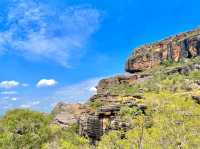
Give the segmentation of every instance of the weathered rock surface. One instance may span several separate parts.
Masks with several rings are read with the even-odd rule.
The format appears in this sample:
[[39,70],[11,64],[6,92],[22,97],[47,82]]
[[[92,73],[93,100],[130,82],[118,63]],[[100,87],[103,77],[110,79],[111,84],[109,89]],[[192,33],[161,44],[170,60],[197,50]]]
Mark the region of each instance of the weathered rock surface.
[[118,103],[102,106],[97,109],[95,113],[96,114],[86,114],[81,116],[79,120],[79,135],[83,136],[88,137],[93,140],[94,143],[96,141],[94,140],[99,140],[103,134],[109,131],[116,130],[121,130],[122,134],[121,138],[123,139],[125,137],[123,132],[125,132],[131,128],[133,127],[131,123],[127,121],[123,121],[120,117],[119,113],[122,107],[126,106],[131,107],[135,107],[140,110],[145,114],[145,110],[148,108],[144,105],[140,105],[136,104],[131,100],[130,101],[122,104],[118,104]]
[[200,104],[200,96],[192,96],[192,98],[196,103]]
[[110,89],[115,85],[121,85],[119,84],[128,85],[134,85],[135,83],[144,81],[151,78],[152,77],[147,74],[127,74],[123,75],[119,75],[117,76],[104,79],[103,79],[98,83],[97,88],[97,94],[100,95],[105,94],[103,95],[109,94],[109,89]]
[[130,56],[126,64],[126,71],[132,73],[133,73],[151,68],[162,63],[167,60],[169,60],[177,62],[181,59],[194,57],[198,55],[200,55],[200,28],[197,29],[189,32],[184,33],[162,40],[162,41],[147,45],[134,49],[134,53]]
[[90,113],[91,111],[86,105],[78,104],[67,104],[60,102],[62,103],[58,103],[55,107],[52,112],[53,115],[55,115],[53,123],[58,124],[63,127],[68,127],[70,125],[77,123],[81,115],[85,114],[86,113]]
[[200,69],[200,62],[195,62],[197,63],[193,63],[185,66],[180,66],[165,72],[167,75],[171,75],[176,73],[183,74],[187,74],[192,71],[199,71]]
[[134,102],[138,100],[138,99],[142,99],[143,97],[140,95],[127,95],[121,96],[123,95],[104,94],[98,94],[96,95],[95,95],[90,98],[90,102],[95,102],[97,100],[101,101],[103,103],[108,105],[111,104],[119,104],[123,102],[131,101]]
[[96,113],[91,115],[91,114],[82,115],[79,120],[79,135],[83,136],[88,137],[93,140],[92,142],[94,143],[95,141],[100,139],[103,134],[108,131],[115,130],[120,130],[127,131],[130,126],[131,125],[127,122],[122,121],[118,116],[118,114],[120,110],[124,105],[116,104],[111,105],[103,106],[97,109]]

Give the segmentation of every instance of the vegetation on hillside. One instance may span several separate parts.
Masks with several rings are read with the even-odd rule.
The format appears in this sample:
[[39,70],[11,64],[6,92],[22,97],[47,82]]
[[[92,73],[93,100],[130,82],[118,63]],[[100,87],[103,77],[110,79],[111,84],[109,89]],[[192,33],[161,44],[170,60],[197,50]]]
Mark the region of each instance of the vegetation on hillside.
[[39,148],[46,149],[50,148],[53,149],[59,148],[64,149],[76,149],[80,147],[84,147],[84,148],[89,144],[86,138],[81,137],[76,134],[77,128],[77,126],[71,126],[69,129],[65,130],[58,126],[53,124],[51,124],[52,120],[52,116],[37,112],[34,112],[29,110],[15,109],[17,110],[12,110],[6,113],[4,117],[0,119],[0,148],[3,149],[41,149]]
[[[191,96],[194,95],[200,96],[200,86],[196,86],[195,84],[200,78],[200,71],[193,71],[186,74],[180,74],[166,75],[166,71],[178,66],[185,65],[185,61],[184,63],[166,63],[159,67],[147,72],[152,74],[154,78],[135,84],[134,86],[120,85],[112,86],[108,91],[122,95],[128,95],[135,94],[142,91],[144,98],[140,100],[140,104],[144,104],[148,107],[144,113],[135,107],[123,107],[119,113],[119,115],[122,119],[127,120],[133,124],[133,128],[125,132],[125,138],[121,139],[121,131],[112,131],[105,134],[97,144],[97,149],[136,149],[134,148],[143,149],[173,149],[177,148],[184,149],[200,149],[200,105],[193,101]],[[0,148],[5,149],[36,149],[40,148],[45,149],[51,148],[54,149],[58,148],[63,149],[85,149],[94,148],[89,145],[89,141],[87,138],[81,137],[76,134],[77,130],[77,126],[73,126],[68,129],[63,129],[54,124],[51,124],[52,120],[52,116],[46,114],[35,112],[28,110],[22,110],[18,109],[7,112],[0,120]],[[97,101],[96,103],[91,103],[91,107],[95,108],[101,106],[101,102]],[[190,63],[198,60],[191,60]]]
[[98,145],[98,149],[113,149],[117,148],[122,149],[131,149],[135,148],[144,149],[164,149],[162,148],[171,149],[179,148],[188,149],[196,149],[200,148],[200,105],[193,101],[191,95],[200,95],[200,87],[195,86],[196,81],[200,80],[200,71],[193,71],[186,74],[181,74],[165,75],[166,69],[171,69],[180,66],[184,65],[185,63],[169,63],[155,69],[147,72],[153,74],[153,78],[144,82],[139,83],[133,86],[123,85],[113,86],[111,90],[113,93],[128,94],[133,94],[138,93],[142,88],[144,97],[140,102],[141,103],[148,106],[145,114],[142,114],[142,112],[138,112],[136,108],[125,107],[120,111],[121,116],[127,119],[131,119],[132,123],[134,124],[134,128],[126,132],[126,139],[121,139],[119,134],[122,132],[118,131],[114,131],[104,135]]

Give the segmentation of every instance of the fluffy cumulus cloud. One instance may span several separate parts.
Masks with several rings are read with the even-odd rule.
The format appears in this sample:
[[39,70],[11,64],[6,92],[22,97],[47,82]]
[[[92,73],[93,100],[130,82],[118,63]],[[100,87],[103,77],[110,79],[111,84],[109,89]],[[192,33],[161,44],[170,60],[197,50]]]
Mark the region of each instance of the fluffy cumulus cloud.
[[100,11],[90,6],[69,6],[62,10],[57,9],[53,8],[35,0],[13,0],[12,4],[8,10],[7,15],[1,25],[4,25],[3,30],[0,31],[0,49],[5,51],[11,49],[16,53],[25,57],[29,59],[43,60],[44,59],[56,62],[66,67],[70,66],[69,65],[69,60],[76,55],[82,53],[84,48],[92,34],[98,29],[100,23],[101,13]]
[[39,88],[44,87],[48,87],[55,86],[58,82],[56,80],[52,79],[42,79],[39,81],[38,82],[36,86]]
[[19,82],[12,80],[10,81],[4,81],[0,82],[0,88],[9,89],[19,86],[21,84]]

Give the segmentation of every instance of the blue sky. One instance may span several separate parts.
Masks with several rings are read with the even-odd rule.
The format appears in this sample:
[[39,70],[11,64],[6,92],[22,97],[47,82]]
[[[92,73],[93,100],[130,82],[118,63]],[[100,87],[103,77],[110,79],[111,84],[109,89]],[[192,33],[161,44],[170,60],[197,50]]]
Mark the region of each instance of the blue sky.
[[170,0],[166,1],[156,0],[149,1],[145,0],[67,0],[1,0],[0,3],[0,98],[0,112],[1,114],[10,109],[15,108],[30,108],[41,111],[49,112],[57,102],[62,101],[69,103],[80,102],[86,101],[95,91],[94,87],[97,83],[99,79],[118,73],[124,73],[124,67],[126,59],[131,53],[133,48],[143,44],[152,42],[174,34],[192,29],[200,25],[199,0]]

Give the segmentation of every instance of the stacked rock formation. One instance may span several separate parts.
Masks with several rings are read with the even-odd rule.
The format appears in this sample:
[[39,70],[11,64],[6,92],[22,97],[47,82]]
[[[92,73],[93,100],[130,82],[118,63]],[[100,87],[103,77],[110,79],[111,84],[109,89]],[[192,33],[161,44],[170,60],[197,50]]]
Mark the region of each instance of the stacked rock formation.
[[97,109],[96,113],[91,115],[84,115],[80,117],[79,122],[79,135],[87,137],[91,139],[91,143],[95,144],[96,139],[97,140],[100,140],[101,136],[106,132],[112,130],[120,130],[118,129],[125,131],[128,129],[129,125],[127,122],[123,122],[119,117],[118,119],[118,113],[123,105],[115,104],[117,105],[113,105],[103,106]]

